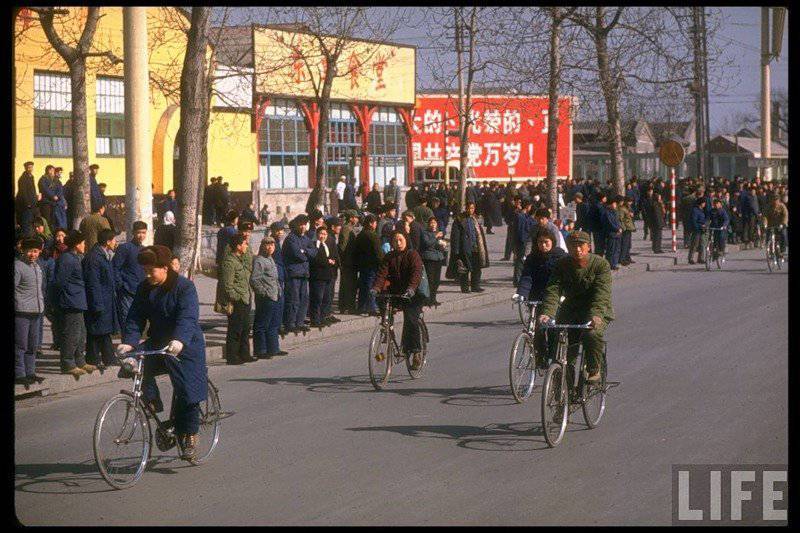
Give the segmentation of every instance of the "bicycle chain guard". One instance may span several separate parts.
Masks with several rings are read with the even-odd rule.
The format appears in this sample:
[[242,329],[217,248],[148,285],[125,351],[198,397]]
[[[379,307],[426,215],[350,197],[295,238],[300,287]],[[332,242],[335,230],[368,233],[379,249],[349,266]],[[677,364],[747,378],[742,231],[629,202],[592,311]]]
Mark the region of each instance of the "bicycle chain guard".
[[177,440],[174,434],[160,428],[157,428],[156,433],[156,445],[160,451],[165,452],[175,448],[177,444]]

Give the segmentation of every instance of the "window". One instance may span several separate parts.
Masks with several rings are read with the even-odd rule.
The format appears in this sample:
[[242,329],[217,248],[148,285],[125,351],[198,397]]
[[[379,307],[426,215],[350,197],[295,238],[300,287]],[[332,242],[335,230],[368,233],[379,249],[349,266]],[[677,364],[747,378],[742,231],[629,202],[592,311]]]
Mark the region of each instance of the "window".
[[331,103],[329,110],[329,131],[327,151],[327,165],[328,187],[335,187],[339,176],[353,177],[358,181],[361,147],[361,132],[355,117],[347,104],[337,103]]
[[308,188],[309,141],[308,131],[302,114],[295,104],[289,100],[277,99],[266,108],[258,135],[260,163],[259,167],[260,187],[265,188],[279,189],[288,188]]
[[34,156],[59,156],[68,157],[72,156],[71,91],[71,84],[69,75],[62,74],[34,72]]
[[407,146],[408,140],[399,116],[392,108],[380,107],[373,113],[370,131],[370,173],[373,183],[379,184],[382,188],[386,186],[392,178],[396,179],[398,185],[405,185],[405,174],[407,163]]
[[125,153],[125,127],[124,104],[124,84],[123,80],[115,78],[98,77],[96,87],[96,155],[123,157]]

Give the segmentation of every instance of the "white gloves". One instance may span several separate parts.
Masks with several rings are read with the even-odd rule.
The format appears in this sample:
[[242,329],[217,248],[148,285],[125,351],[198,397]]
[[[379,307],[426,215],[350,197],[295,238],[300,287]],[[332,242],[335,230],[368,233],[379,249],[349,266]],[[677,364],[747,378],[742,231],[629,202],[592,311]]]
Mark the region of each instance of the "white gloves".
[[120,356],[124,355],[124,354],[133,350],[133,346],[126,344],[119,344],[116,349],[116,353]]
[[522,296],[516,293],[512,295],[512,301],[516,302],[520,300]]
[[178,340],[171,340],[167,346],[167,351],[172,355],[178,355],[182,350],[184,346],[182,342]]

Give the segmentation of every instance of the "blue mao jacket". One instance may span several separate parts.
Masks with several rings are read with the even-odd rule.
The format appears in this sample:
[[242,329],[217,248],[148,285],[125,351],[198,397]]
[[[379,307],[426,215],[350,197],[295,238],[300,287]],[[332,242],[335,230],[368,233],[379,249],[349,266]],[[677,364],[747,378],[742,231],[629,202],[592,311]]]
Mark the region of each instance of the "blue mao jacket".
[[[145,344],[145,349],[159,349],[164,347],[172,340],[179,340],[184,346],[177,359],[170,357],[165,358],[176,394],[188,403],[195,403],[205,400],[207,395],[207,372],[204,336],[199,325],[199,301],[196,288],[193,282],[184,277],[169,271],[167,280],[159,287],[144,282],[138,287],[122,330],[122,343],[135,346],[139,343],[145,327],[149,323],[148,338]],[[148,373],[148,359],[145,359],[145,373]]]
[[112,261],[108,259],[100,244],[95,244],[85,257],[82,263],[83,276],[85,284],[88,310],[84,315],[88,334],[99,335],[112,334],[118,331],[118,325],[115,278],[113,268]]
[[602,233],[610,237],[620,237],[617,233],[622,227],[616,210],[607,208],[604,208],[601,218]]
[[282,253],[287,276],[291,278],[309,278],[310,274],[309,260],[314,258],[317,253],[317,248],[313,245],[313,241],[292,231],[285,239],[282,248]]
[[81,257],[75,251],[67,251],[59,256],[55,263],[52,295],[54,305],[65,311],[73,312],[78,311],[84,311],[88,310],[85,285],[82,269]]
[[137,257],[142,248],[142,246],[133,242],[126,242],[117,247],[112,262],[114,269],[116,286],[118,291],[124,291],[125,294],[132,296],[136,293],[136,290],[139,285],[146,277],[144,269],[137,261]]
[[706,217],[703,209],[699,208],[698,206],[694,206],[692,210],[690,222],[691,222],[691,228],[693,232],[698,232],[702,231],[706,223]]

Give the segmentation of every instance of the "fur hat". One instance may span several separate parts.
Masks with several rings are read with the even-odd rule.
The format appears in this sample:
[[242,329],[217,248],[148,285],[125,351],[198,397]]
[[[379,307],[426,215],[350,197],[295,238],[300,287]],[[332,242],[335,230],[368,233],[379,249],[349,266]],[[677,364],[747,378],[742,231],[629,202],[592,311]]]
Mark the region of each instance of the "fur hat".
[[154,266],[166,268],[169,267],[173,255],[168,247],[161,245],[143,247],[137,256],[137,261],[140,265],[147,266]]
[[74,230],[69,232],[65,238],[64,242],[68,248],[73,248],[81,242],[85,241],[85,237],[83,233],[78,230]]

